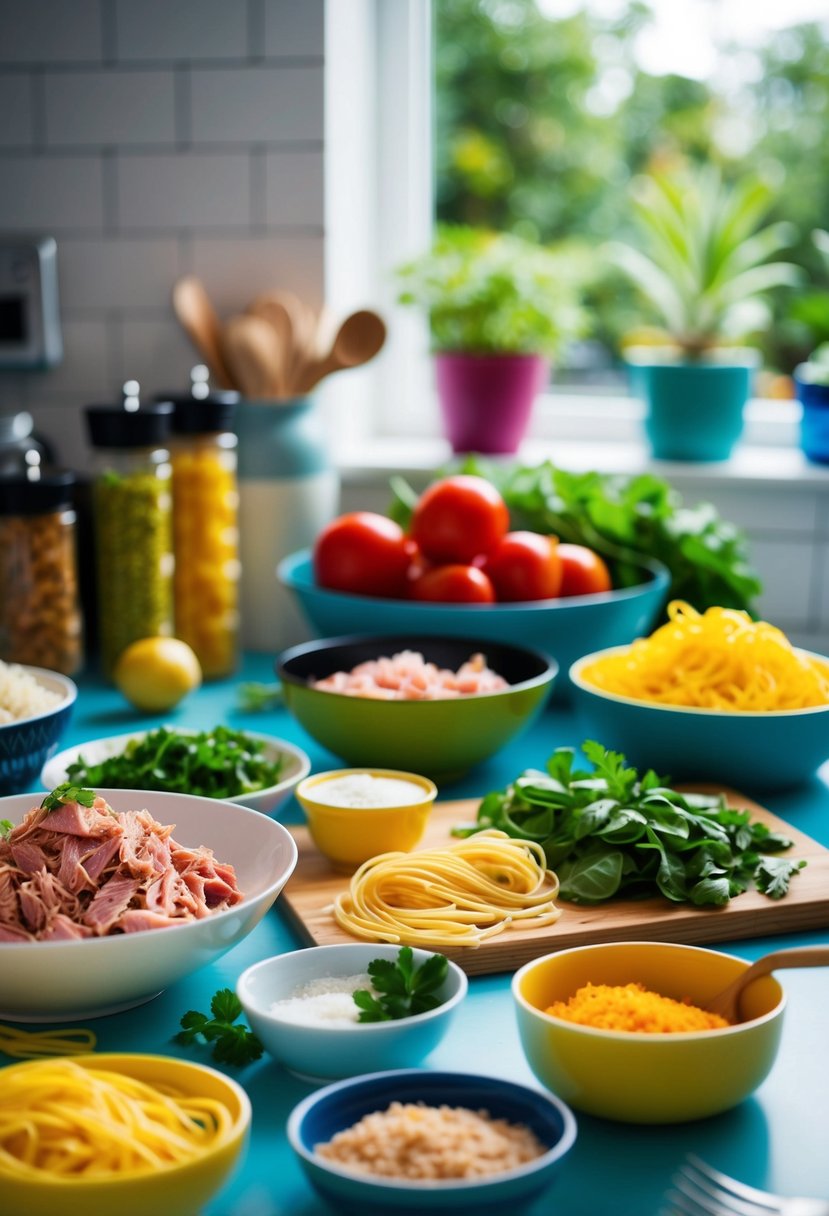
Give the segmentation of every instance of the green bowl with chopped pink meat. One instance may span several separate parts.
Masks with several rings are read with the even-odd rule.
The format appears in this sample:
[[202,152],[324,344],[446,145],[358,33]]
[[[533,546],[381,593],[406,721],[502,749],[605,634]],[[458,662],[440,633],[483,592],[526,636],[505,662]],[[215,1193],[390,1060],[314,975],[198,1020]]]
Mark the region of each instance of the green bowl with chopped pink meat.
[[283,652],[277,667],[288,709],[315,740],[352,766],[394,768],[424,774],[441,784],[457,778],[501,749],[540,713],[550,694],[559,664],[544,652],[505,643],[460,637],[407,636],[339,637],[310,642]]

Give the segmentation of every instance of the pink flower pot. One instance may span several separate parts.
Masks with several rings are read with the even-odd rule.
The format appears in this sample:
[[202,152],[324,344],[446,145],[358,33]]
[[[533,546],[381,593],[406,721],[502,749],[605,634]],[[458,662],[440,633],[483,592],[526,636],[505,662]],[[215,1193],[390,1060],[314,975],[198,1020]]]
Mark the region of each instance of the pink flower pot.
[[446,352],[435,355],[437,388],[442,410],[445,433],[455,453],[514,454],[527,431],[534,400],[546,382],[549,372],[549,362],[541,356],[532,354],[481,354]]

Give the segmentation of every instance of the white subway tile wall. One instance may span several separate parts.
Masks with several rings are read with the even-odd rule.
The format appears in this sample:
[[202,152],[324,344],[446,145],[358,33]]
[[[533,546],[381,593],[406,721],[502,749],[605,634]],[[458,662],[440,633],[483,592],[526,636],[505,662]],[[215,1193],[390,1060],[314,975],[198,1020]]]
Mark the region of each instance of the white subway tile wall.
[[88,452],[80,411],[84,403],[116,399],[124,379],[137,378],[145,395],[186,386],[196,356],[171,311],[171,288],[180,274],[199,273],[221,315],[237,311],[264,288],[289,287],[317,305],[323,299],[323,124],[324,0],[24,0],[0,5],[0,234],[44,233],[56,236],[65,358],[59,368],[28,374],[0,373],[0,411],[27,408],[67,464],[83,464]]

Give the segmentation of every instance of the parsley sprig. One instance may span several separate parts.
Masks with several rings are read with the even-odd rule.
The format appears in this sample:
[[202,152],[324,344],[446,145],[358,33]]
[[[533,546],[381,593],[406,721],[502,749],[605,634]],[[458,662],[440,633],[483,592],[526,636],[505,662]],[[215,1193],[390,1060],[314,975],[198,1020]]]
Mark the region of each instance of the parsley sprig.
[[15,826],[12,821],[3,818],[0,822],[0,840],[7,840]]
[[237,1023],[237,1018],[242,1014],[242,1006],[234,992],[227,988],[215,992],[210,1005],[211,1016],[192,1010],[185,1013],[179,1021],[183,1029],[175,1036],[175,1042],[191,1046],[200,1036],[207,1042],[213,1044],[212,1056],[218,1062],[236,1066],[242,1066],[259,1058],[263,1051],[263,1046],[257,1036],[245,1026]]
[[448,972],[448,961],[443,955],[433,954],[418,967],[414,965],[413,950],[406,945],[399,950],[397,961],[376,958],[366,967],[377,996],[365,989],[357,989],[352,996],[360,1011],[358,1022],[365,1023],[401,1019],[437,1008],[443,1003],[435,994],[443,984]]
[[64,782],[56,787],[44,799],[40,806],[49,811],[56,810],[60,805],[75,802],[86,807],[92,807],[97,796],[95,790],[81,787],[70,782]]

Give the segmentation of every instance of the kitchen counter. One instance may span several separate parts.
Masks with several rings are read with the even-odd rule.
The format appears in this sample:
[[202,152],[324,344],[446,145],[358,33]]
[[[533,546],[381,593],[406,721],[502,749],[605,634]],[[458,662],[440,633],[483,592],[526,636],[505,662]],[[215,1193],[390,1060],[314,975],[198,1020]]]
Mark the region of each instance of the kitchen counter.
[[[784,1194],[829,1197],[829,1162],[824,1145],[829,1116],[829,973],[822,969],[786,971],[783,981],[788,997],[782,1045],[772,1073],[752,1098],[730,1112],[694,1124],[645,1127],[612,1123],[577,1113],[578,1141],[552,1189],[525,1211],[535,1216],[656,1216],[661,1196],[685,1154],[691,1151],[744,1182]],[[311,1088],[265,1056],[255,1063],[233,1073],[249,1091],[254,1111],[252,1137],[246,1160],[224,1192],[204,1212],[204,1216],[320,1216],[329,1211],[309,1188],[286,1141],[284,1127],[289,1111]],[[234,984],[242,971],[253,962],[301,945],[282,917],[279,901],[249,937],[215,964],[201,970],[137,1009],[93,1021],[99,1050],[160,1052],[211,1064],[208,1046],[184,1049],[172,1042],[182,1014],[189,1009],[207,1010],[214,991]],[[339,766],[337,759],[314,743],[283,709],[248,715],[237,708],[236,684],[242,680],[272,680],[272,663],[264,656],[248,656],[238,679],[206,686],[170,715],[146,719],[129,710],[120,694],[91,677],[79,679],[81,694],[63,746],[164,722],[203,730],[223,721],[233,726],[266,732],[300,744],[310,755],[314,772]],[[522,1054],[506,975],[471,979],[469,995],[443,1042],[428,1059],[427,1067],[485,1073],[537,1086]],[[580,743],[577,725],[567,709],[549,710],[515,742],[463,780],[441,790],[442,798],[469,798],[504,785],[525,767],[542,765],[553,747]],[[744,790],[783,818],[829,847],[829,764],[818,779],[794,792],[765,797],[762,790]],[[827,931],[730,943],[718,948],[752,959],[781,946],[829,942]],[[299,822],[302,814],[293,798],[281,809],[284,822]]]

